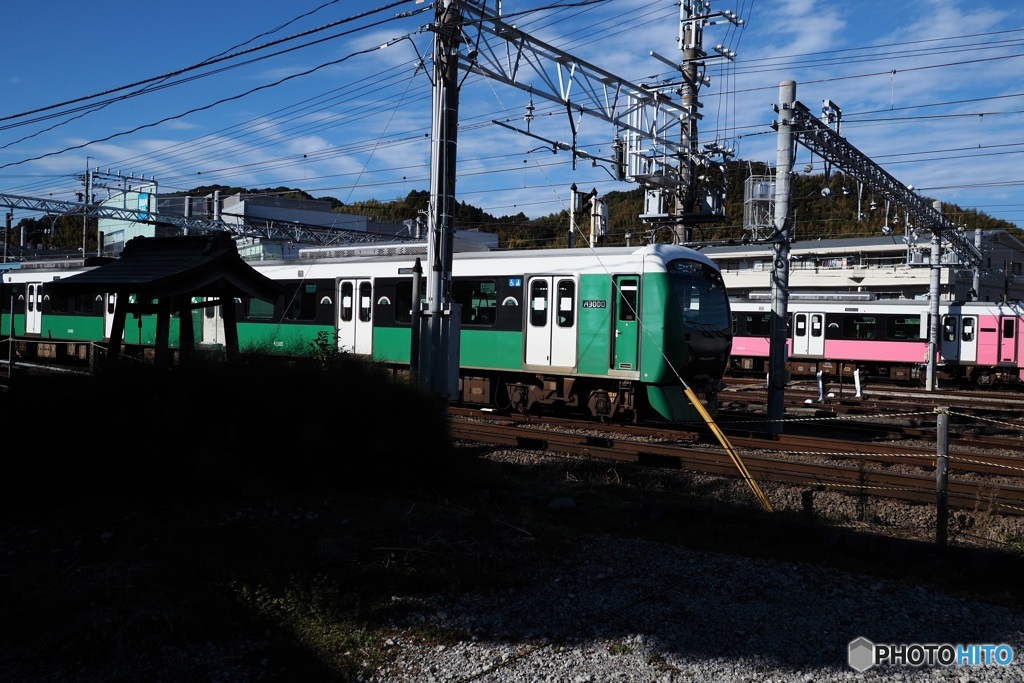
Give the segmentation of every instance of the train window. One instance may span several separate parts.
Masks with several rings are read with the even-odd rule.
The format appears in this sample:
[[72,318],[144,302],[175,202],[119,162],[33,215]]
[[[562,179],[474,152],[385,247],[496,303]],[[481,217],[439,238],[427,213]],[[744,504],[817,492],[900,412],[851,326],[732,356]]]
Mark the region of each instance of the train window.
[[396,284],[395,295],[394,316],[396,322],[407,323],[411,323],[412,303],[412,285],[410,281],[406,280]]
[[285,308],[285,319],[296,320],[315,320],[317,298],[316,285],[311,283],[298,285],[291,296],[287,300],[287,304]]
[[55,297],[50,299],[50,312],[55,313],[67,313],[74,309],[69,305],[70,299],[67,297]]
[[80,294],[72,297],[51,297],[49,300],[50,312],[57,313],[68,313],[89,314],[93,314],[93,303],[96,297],[92,294]]
[[944,316],[942,320],[942,328],[943,340],[949,342],[955,341],[957,331],[956,318],[952,316]]
[[622,280],[619,290],[618,320],[626,322],[634,321],[637,316],[637,308],[638,282],[634,279]]
[[[676,299],[680,304],[684,320],[691,321],[703,320],[709,315],[715,312],[710,310],[712,306],[713,296],[702,296],[702,292],[717,291],[713,288],[709,290],[705,287],[703,282],[698,283],[690,282],[682,283],[674,280],[673,287]],[[705,308],[702,311],[702,300]]]
[[462,323],[469,325],[480,325],[491,326],[495,322],[497,307],[497,294],[495,281],[491,280],[459,280],[454,282],[452,288],[452,299],[462,306]]
[[91,314],[94,312],[94,304],[97,299],[96,295],[92,294],[85,294],[74,297],[74,301],[73,308],[76,313]]
[[367,322],[371,320],[372,297],[372,288],[370,283],[365,281],[360,283],[359,288],[359,318],[361,322]]
[[352,282],[346,281],[341,284],[340,295],[339,317],[342,322],[351,322],[353,318],[354,288]]
[[761,336],[766,337],[770,336],[771,320],[771,313],[748,313],[745,317],[745,328],[747,336]]
[[823,316],[820,314],[813,314],[811,317],[811,336],[815,338],[820,338],[823,334]]
[[1002,338],[1006,340],[1015,338],[1016,318],[1011,317],[1007,317],[1002,319]]
[[[412,319],[412,282],[409,278],[396,283],[394,312],[395,322],[409,324]],[[420,297],[420,306],[426,299],[426,293],[421,290]],[[378,324],[382,321],[378,317]]]
[[247,319],[264,320],[271,320],[274,316],[274,303],[266,300],[255,298],[247,297],[243,299],[243,306],[244,314]]
[[7,313],[11,312],[12,306],[16,306],[16,302],[22,301],[23,297],[23,285],[9,285],[3,288],[3,293],[0,297],[0,310]]
[[794,334],[798,337],[805,337],[807,334],[807,318],[806,314],[797,314],[795,317],[796,320],[795,325],[795,330]]
[[962,320],[962,326],[961,339],[965,342],[970,342],[974,340],[976,319],[972,317],[964,317]]
[[547,315],[549,295],[549,288],[548,281],[541,278],[531,281],[530,296],[530,324],[533,326],[538,326],[542,327],[547,325]]
[[890,316],[886,322],[886,338],[893,340],[919,341],[920,337],[921,320],[920,316]]
[[876,335],[876,329],[877,321],[874,316],[856,315],[848,315],[843,318],[842,334],[844,339],[874,339]]
[[[686,323],[696,323],[706,331],[713,330],[724,334],[730,323],[730,310],[728,298],[721,275],[716,269],[705,264],[683,259],[675,259],[666,265],[675,302]],[[633,299],[632,306],[625,306],[635,318],[636,313],[638,281],[632,280],[634,290],[628,294]],[[623,293],[627,295],[628,285],[623,287]]]
[[559,327],[572,327],[575,322],[574,302],[575,298],[575,282],[572,280],[559,280],[557,287],[557,315],[556,322]]

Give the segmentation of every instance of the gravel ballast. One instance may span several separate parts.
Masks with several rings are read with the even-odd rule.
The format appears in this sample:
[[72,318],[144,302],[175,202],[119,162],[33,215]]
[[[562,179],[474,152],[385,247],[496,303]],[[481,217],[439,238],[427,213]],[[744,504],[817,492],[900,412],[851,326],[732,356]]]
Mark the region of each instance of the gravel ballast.
[[[720,552],[713,541],[695,545],[603,534],[580,536],[549,562],[535,563],[514,586],[501,591],[440,593],[415,605],[385,642],[391,663],[366,680],[378,683],[389,681],[484,681],[496,683],[640,681],[661,682],[709,682],[949,681],[953,682],[1024,681],[1024,606],[1017,577],[1024,576],[1019,552],[967,546],[971,534],[1020,534],[1018,518],[997,519],[980,511],[956,514],[951,547],[941,550],[934,544],[934,507],[875,500],[864,511],[851,496],[820,491],[813,496],[815,516],[849,520],[866,512],[875,522],[874,528],[826,525],[793,526],[770,523],[751,532],[765,545],[803,543],[802,562],[768,557]],[[850,642],[862,637],[877,644],[1009,644],[1016,658],[1009,666],[873,666],[861,672],[849,665]],[[807,500],[800,489],[766,484],[765,489],[779,512],[801,510]],[[717,487],[718,496],[735,501],[750,498],[741,482],[689,477],[692,489]],[[588,503],[555,492],[535,502],[552,514],[572,515]],[[495,451],[489,458],[520,463],[549,457],[515,451]],[[581,459],[567,458],[565,467],[571,478],[582,477]],[[416,636],[422,630],[456,635],[450,642]],[[704,523],[698,510],[675,521],[679,525]],[[878,533],[888,526],[912,537],[894,538]],[[675,476],[637,471],[641,477]],[[612,476],[633,476],[620,467]]]
[[[522,586],[498,593],[438,595],[418,606],[387,641],[394,663],[378,672],[370,681],[484,681],[508,683],[543,681],[589,682],[618,681],[886,681],[1024,681],[1024,667],[1019,659],[1024,649],[1024,609],[876,577],[810,564],[773,561],[717,553],[650,541],[600,536],[582,538],[577,548],[560,561],[527,577]],[[1010,666],[898,667],[874,668],[858,674],[848,663],[849,642],[861,637],[880,644],[1009,644],[1018,658]],[[451,644],[422,643],[410,634],[426,626],[466,635]]]

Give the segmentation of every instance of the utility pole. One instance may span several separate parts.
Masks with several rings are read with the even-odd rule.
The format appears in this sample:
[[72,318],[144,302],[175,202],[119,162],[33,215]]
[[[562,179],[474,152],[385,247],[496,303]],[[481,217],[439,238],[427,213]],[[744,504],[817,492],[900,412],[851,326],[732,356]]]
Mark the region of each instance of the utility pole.
[[791,229],[790,201],[793,161],[795,157],[795,143],[793,135],[793,113],[797,84],[793,81],[785,81],[780,84],[777,130],[776,192],[775,197],[774,236],[771,240],[775,254],[771,277],[772,301],[772,315],[770,323],[769,371],[768,376],[768,431],[775,434],[781,433],[785,399],[784,394],[787,381],[785,366],[788,355],[787,333],[789,268]]
[[[680,71],[680,82],[674,86],[679,94],[679,140],[675,156],[676,167],[665,173],[631,174],[647,187],[644,210],[641,219],[651,223],[671,226],[676,243],[686,244],[693,241],[693,224],[700,222],[716,221],[725,218],[725,161],[733,151],[716,144],[703,145],[703,151],[698,144],[698,122],[702,117],[698,95],[701,86],[711,84],[705,69],[712,60],[732,60],[736,54],[720,44],[714,48],[715,54],[709,56],[703,46],[704,26],[727,22],[737,26],[744,24],[733,11],[709,12],[710,2],[706,0],[680,0],[680,23],[678,41],[683,54],[679,64],[652,51],[651,56]],[[722,155],[721,163],[711,159],[715,155]],[[640,152],[634,147],[631,152],[634,157]],[[657,90],[664,90],[667,86],[658,86]]]
[[[697,144],[697,121],[701,118],[698,88],[711,83],[705,72],[710,63],[733,59],[736,53],[718,44],[709,56],[702,47],[703,27],[716,24],[742,25],[744,21],[731,11],[710,11],[711,0],[676,0],[680,8],[679,44],[683,54],[673,60],[651,51],[650,55],[680,73],[679,80],[671,83],[641,84],[626,80],[529,35],[486,10],[485,3],[461,3],[468,22],[477,31],[472,58],[462,61],[460,68],[503,83],[529,94],[526,131],[498,120],[491,122],[547,143],[555,153],[566,151],[578,158],[604,162],[614,169],[613,178],[635,181],[645,189],[642,221],[655,227],[652,234],[663,228],[670,231],[675,242],[683,241],[692,224],[725,219],[725,160],[734,150],[718,144]],[[586,114],[613,124],[612,158],[595,157],[576,146],[575,132],[571,143],[547,139],[529,131],[535,97],[545,99],[564,107],[569,114]]]
[[[773,123],[779,134],[779,182],[777,187],[776,226],[780,224],[781,202],[784,195],[788,206],[789,185],[781,187],[783,136],[787,139],[786,146],[791,149],[796,142],[805,146],[824,161],[827,168],[835,167],[872,189],[873,193],[885,198],[887,215],[890,201],[905,212],[908,238],[921,229],[932,232],[930,267],[929,307],[930,321],[926,375],[926,391],[934,390],[937,356],[939,350],[938,319],[942,250],[944,241],[956,261],[974,269],[975,297],[980,286],[979,270],[983,259],[977,233],[973,243],[965,237],[963,226],[955,224],[942,214],[940,202],[928,203],[908,186],[901,183],[839,135],[840,109],[830,100],[825,100],[823,110],[824,121],[814,118],[803,104],[794,100],[795,83],[792,94],[782,96],[777,125]],[[774,335],[770,355],[773,360],[786,349],[784,343],[777,349]],[[772,412],[772,386],[769,390],[769,412]],[[778,397],[780,412],[782,397]],[[835,122],[834,129],[827,124]],[[911,218],[916,223],[911,228]],[[908,239],[908,259],[910,246]]]
[[90,203],[90,174],[89,163],[90,157],[86,156],[86,169],[83,181],[84,182],[83,209],[83,215],[82,244],[81,250],[83,261],[86,256],[87,228],[88,222],[88,212],[87,207]]
[[[932,391],[937,388],[937,359],[939,348],[939,332],[940,328],[939,307],[942,261],[942,253],[941,236],[938,230],[933,230],[931,234],[929,269],[929,333],[927,345],[926,382],[926,391]],[[942,203],[936,200],[932,203],[936,212],[942,214]]]
[[448,400],[454,399],[457,393],[458,343],[461,324],[459,309],[450,298],[453,256],[458,108],[458,53],[462,29],[461,0],[444,0],[435,3],[434,40],[431,185],[428,221],[427,315],[423,317],[425,327],[420,346],[423,360],[420,364],[421,378],[428,388]]
[[570,249],[575,248],[575,235],[577,231],[577,217],[580,211],[581,205],[577,186],[574,182],[570,188],[569,217],[569,229],[567,245]]
[[3,262],[7,264],[8,256],[8,247],[10,240],[10,234],[12,227],[13,212],[7,212],[5,218],[4,245]]
[[[698,95],[698,63],[706,57],[702,47],[703,23],[696,18],[692,0],[684,0],[681,5],[680,32],[679,40],[682,51],[680,103],[687,115],[680,121],[680,154],[678,160],[680,187],[676,197],[675,215],[682,216],[693,213],[696,192],[693,162],[697,154],[699,106]],[[682,244],[693,242],[692,226],[684,220],[677,224],[675,229],[677,241]]]

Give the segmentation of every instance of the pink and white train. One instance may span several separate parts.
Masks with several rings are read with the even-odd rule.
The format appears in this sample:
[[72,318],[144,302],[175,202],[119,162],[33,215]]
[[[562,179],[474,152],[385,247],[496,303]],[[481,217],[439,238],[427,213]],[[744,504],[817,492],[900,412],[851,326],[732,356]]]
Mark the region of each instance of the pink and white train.
[[[860,377],[875,377],[910,383],[926,381],[930,327],[929,301],[923,300],[842,300],[843,294],[821,299],[793,299],[787,302],[788,369],[793,377],[816,376],[819,371],[837,377],[852,377],[858,369]],[[1019,302],[948,302],[940,302],[936,370],[936,379],[986,386],[1019,383],[1024,379],[1024,306]],[[767,373],[769,365],[769,342],[772,311],[771,300],[731,300],[734,335],[730,369],[735,372]]]

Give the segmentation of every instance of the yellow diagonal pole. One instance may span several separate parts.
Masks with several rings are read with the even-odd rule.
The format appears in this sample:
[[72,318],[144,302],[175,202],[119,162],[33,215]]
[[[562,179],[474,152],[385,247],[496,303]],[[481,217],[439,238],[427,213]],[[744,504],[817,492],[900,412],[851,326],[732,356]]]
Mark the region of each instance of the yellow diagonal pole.
[[754,479],[725,435],[719,428],[710,414],[690,387],[684,384],[686,395],[701,415],[739,471],[742,477],[765,511],[772,512],[773,509],[769,501]]

